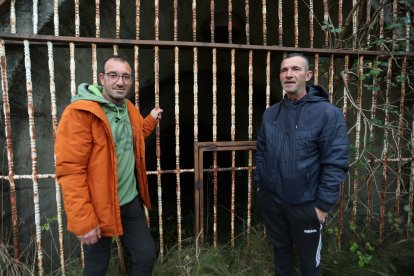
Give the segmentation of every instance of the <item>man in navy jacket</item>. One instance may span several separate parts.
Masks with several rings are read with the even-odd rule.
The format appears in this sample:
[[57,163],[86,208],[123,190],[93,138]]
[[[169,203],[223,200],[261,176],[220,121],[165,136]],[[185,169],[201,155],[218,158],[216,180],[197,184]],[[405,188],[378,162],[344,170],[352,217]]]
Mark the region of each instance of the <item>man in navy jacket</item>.
[[297,247],[300,257],[302,275],[320,275],[320,253],[322,244],[321,235],[323,223],[328,213],[337,202],[341,183],[345,180],[348,167],[348,146],[347,131],[342,112],[328,101],[328,93],[320,86],[307,86],[306,82],[312,78],[313,73],[309,69],[308,59],[299,53],[293,53],[286,56],[281,63],[280,74],[281,85],[286,95],[282,101],[273,105],[264,112],[260,131],[257,140],[256,170],[254,179],[257,186],[256,198],[262,219],[265,225],[273,247],[275,268],[275,275],[292,275],[292,247],[294,243]]

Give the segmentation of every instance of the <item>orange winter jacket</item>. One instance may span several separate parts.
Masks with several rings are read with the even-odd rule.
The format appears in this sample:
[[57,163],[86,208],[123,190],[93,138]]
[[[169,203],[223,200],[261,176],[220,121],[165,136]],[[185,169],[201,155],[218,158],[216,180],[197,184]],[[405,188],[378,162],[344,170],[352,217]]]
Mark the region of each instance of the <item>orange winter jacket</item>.
[[[62,192],[67,221],[68,230],[78,236],[83,235],[99,225],[103,236],[117,236],[123,234],[118,196],[117,161],[115,147],[109,123],[103,110],[97,102],[80,100],[71,104],[66,108],[58,125],[55,148],[56,162],[56,176],[62,188]],[[144,119],[134,105],[127,99],[127,106],[133,133],[136,168],[139,195],[143,203],[147,208],[151,207],[146,173],[145,154],[145,144],[144,140],[154,129],[157,122],[150,114]]]

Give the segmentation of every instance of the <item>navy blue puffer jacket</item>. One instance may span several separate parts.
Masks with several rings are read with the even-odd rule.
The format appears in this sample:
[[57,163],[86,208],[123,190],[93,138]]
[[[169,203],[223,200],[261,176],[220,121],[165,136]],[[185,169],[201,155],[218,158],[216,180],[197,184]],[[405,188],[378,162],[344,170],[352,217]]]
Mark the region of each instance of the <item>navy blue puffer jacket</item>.
[[307,94],[298,101],[292,101],[285,99],[278,103],[273,105],[264,112],[260,131],[257,140],[256,164],[255,181],[258,186],[262,186],[270,192],[274,193],[279,201],[284,204],[300,204],[315,201],[316,207],[323,211],[327,212],[331,210],[337,201],[339,196],[340,184],[345,180],[348,167],[348,146],[347,131],[342,112],[328,101],[328,93],[320,86],[307,86]]

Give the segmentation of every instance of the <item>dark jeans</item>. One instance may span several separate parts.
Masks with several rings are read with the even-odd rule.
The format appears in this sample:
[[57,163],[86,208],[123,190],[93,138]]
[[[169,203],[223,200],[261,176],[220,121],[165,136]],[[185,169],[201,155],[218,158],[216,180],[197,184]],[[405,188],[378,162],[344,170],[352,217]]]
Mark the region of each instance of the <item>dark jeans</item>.
[[275,275],[282,276],[292,275],[293,243],[298,249],[300,257],[301,271],[303,276],[310,275],[320,275],[320,253],[322,246],[321,232],[322,228],[316,213],[315,206],[313,202],[300,205],[291,205],[289,206],[278,203],[274,194],[262,187],[256,194],[256,198],[261,217],[264,223],[273,248],[275,271]]
[[[123,244],[130,253],[131,263],[131,268],[128,275],[151,275],[153,265],[156,259],[156,255],[155,244],[146,223],[144,212],[138,197],[137,196],[134,200],[127,204],[121,206],[121,217],[124,234],[120,237]],[[85,260],[85,265],[83,273],[84,276],[94,275],[97,276],[105,275],[109,265],[111,245],[111,237],[102,237],[98,242],[92,245],[83,245]]]

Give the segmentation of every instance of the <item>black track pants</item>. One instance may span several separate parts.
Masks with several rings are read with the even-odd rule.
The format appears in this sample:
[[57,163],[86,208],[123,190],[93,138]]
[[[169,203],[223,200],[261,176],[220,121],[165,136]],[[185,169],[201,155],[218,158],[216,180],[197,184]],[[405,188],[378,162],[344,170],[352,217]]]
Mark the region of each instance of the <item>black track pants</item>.
[[271,193],[262,187],[256,194],[256,198],[260,213],[272,245],[274,254],[275,274],[279,276],[292,275],[292,246],[294,243],[299,250],[302,275],[320,275],[320,255],[322,244],[321,234],[322,228],[316,213],[314,202],[301,205],[287,206],[276,202],[275,195]]
[[[121,217],[124,233],[124,235],[120,237],[123,244],[129,252],[131,257],[131,268],[128,275],[136,275],[140,276],[151,275],[153,266],[156,259],[156,253],[155,244],[146,223],[145,215],[138,197],[137,197],[132,201],[122,206],[121,207]],[[104,275],[108,268],[110,258],[111,238],[109,237],[102,237],[98,242],[92,245],[83,245],[85,258],[85,267],[83,273],[84,276],[89,276],[91,275],[98,276]]]

